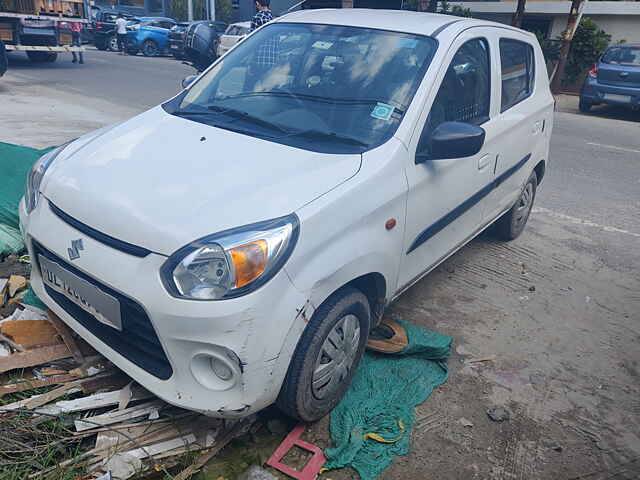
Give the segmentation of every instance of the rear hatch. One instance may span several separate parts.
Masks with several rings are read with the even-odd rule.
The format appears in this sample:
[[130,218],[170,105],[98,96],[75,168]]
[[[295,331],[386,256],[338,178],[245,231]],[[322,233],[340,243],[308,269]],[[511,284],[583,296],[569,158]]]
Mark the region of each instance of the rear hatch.
[[616,46],[608,49],[599,63],[597,77],[600,84],[621,87],[640,88],[640,46]]

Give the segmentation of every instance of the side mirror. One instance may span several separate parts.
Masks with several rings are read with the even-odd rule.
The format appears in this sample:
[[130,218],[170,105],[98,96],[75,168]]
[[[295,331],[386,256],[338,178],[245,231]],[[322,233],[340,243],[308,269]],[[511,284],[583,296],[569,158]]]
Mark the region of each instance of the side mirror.
[[485,130],[478,126],[472,124],[452,121],[453,122],[444,122],[437,126],[433,132],[423,131],[416,154],[415,164],[422,163],[428,160],[451,159],[467,157],[474,155],[479,152],[483,145],[485,137]]
[[189,75],[183,79],[181,83],[182,87],[182,88],[186,89],[191,83],[197,79],[198,75]]

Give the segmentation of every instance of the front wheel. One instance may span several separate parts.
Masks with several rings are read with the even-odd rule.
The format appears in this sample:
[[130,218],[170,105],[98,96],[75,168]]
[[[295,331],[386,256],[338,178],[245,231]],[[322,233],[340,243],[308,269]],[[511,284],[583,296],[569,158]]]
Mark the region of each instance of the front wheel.
[[537,175],[533,171],[520,195],[520,196],[512,208],[497,221],[494,226],[494,232],[499,239],[506,241],[514,240],[523,232],[531,211],[535,198],[537,187]]
[[336,292],[316,310],[299,341],[289,366],[288,371],[277,401],[278,407],[290,417],[307,422],[316,421],[330,412],[338,403],[345,393],[357,368],[364,351],[370,328],[370,307],[367,299],[357,288],[345,287]]
[[144,56],[148,57],[152,57],[158,55],[159,51],[159,47],[158,46],[155,42],[151,40],[146,40],[148,41],[145,41],[142,47],[142,52]]
[[107,46],[109,51],[115,52],[119,51],[119,43],[116,35],[110,36],[107,42]]

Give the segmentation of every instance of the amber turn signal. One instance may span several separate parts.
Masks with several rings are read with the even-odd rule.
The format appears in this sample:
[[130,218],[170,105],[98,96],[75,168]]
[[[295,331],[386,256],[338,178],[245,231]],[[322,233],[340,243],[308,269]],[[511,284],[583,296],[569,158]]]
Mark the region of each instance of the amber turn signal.
[[266,267],[268,259],[268,243],[264,240],[259,240],[232,248],[229,252],[231,254],[235,276],[235,287],[238,288],[246,285],[250,283],[260,276],[264,271]]

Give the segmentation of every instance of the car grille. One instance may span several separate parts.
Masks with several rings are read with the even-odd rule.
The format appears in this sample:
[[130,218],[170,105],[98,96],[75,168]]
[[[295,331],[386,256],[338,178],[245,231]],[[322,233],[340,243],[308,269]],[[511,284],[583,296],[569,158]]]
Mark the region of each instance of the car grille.
[[94,285],[106,293],[116,298],[120,304],[122,323],[122,332],[100,322],[92,315],[85,311],[58,292],[45,285],[45,290],[50,297],[71,316],[94,335],[121,355],[149,373],[160,379],[165,380],[172,376],[172,368],[148,316],[144,309],[140,304],[92,278],[66,262],[34,240],[33,245],[34,255],[36,263],[39,254],[55,262],[68,271]]

